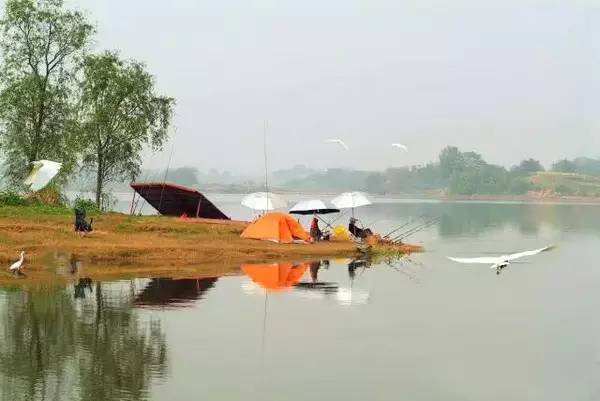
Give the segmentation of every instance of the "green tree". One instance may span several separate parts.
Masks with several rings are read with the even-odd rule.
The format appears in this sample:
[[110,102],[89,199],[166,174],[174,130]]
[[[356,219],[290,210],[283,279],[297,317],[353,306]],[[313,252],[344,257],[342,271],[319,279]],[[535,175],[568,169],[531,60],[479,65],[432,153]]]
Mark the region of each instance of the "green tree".
[[192,187],[197,187],[199,184],[198,178],[199,172],[197,168],[193,167],[188,167],[184,166],[170,170],[168,173],[167,179],[176,183]]
[[533,173],[546,170],[539,161],[532,158],[528,158],[530,159],[523,160],[519,165],[512,168],[512,171],[519,173]]
[[96,194],[96,202],[100,207],[106,184],[139,174],[142,150],[147,146],[155,150],[160,149],[168,136],[168,129],[172,117],[174,102],[172,98],[155,95],[154,77],[145,70],[144,64],[133,61],[122,61],[115,52],[106,52],[99,55],[85,57],[81,105],[81,139],[85,145],[83,162],[85,166],[95,172],[96,178],[95,190]]
[[381,173],[377,172],[370,174],[366,177],[365,182],[366,190],[371,193],[377,194],[381,194],[385,193],[385,189],[386,181],[385,176]]
[[74,164],[76,152],[70,147],[72,136],[71,126],[73,108],[72,95],[78,63],[94,30],[81,12],[64,9],[62,0],[6,0],[5,13],[0,23],[0,49],[1,53],[0,78],[0,140],[6,156],[7,164],[6,174],[14,181],[21,179],[32,161],[45,158],[58,160],[69,165]]
[[583,157],[580,157],[573,160],[576,167],[577,173],[595,176],[600,176],[600,159],[595,159]]
[[567,159],[563,159],[556,162],[552,165],[552,171],[566,173],[574,173],[577,171],[577,167],[575,163]]
[[448,179],[452,176],[456,174],[465,169],[465,161],[463,155],[457,147],[449,146],[442,150],[439,156],[439,164],[441,172],[443,178]]

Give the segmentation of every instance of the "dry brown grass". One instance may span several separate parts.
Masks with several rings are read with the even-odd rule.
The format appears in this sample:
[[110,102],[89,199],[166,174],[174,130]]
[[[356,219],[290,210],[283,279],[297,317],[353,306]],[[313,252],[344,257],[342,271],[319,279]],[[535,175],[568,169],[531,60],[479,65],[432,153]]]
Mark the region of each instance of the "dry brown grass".
[[[332,242],[307,245],[293,244],[278,244],[262,241],[244,240],[239,237],[247,223],[241,222],[218,222],[203,220],[181,221],[177,219],[164,217],[132,217],[120,214],[105,214],[94,218],[94,233],[84,238],[77,237],[73,232],[72,217],[65,215],[53,215],[33,216],[25,214],[18,216],[6,215],[0,219],[0,266],[7,266],[16,259],[21,249],[26,252],[25,271],[28,275],[28,281],[42,280],[56,274],[49,271],[50,262],[48,255],[57,252],[76,256],[86,267],[86,274],[99,278],[139,275],[197,277],[220,269],[221,274],[234,274],[241,263],[261,262],[285,260],[305,260],[315,258],[352,257],[356,252],[356,248],[352,242]],[[15,279],[5,271],[0,273],[0,283]]]

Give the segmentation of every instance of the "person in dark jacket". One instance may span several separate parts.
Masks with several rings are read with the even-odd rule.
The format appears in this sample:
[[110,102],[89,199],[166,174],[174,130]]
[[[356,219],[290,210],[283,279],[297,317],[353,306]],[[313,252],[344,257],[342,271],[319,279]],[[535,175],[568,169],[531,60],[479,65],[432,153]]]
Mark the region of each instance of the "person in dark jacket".
[[320,228],[318,223],[318,219],[315,217],[313,217],[310,227],[310,237],[315,241],[320,241],[322,238],[323,234]]
[[328,232],[322,232],[320,228],[318,223],[318,219],[315,217],[313,217],[310,227],[310,236],[313,240],[314,241],[322,241],[320,240],[329,241],[330,239],[330,233]]
[[368,228],[362,228],[358,227],[356,223],[358,222],[356,218],[352,217],[351,216],[348,228],[348,230],[353,236],[357,238],[364,239],[371,235],[373,235],[372,231]]

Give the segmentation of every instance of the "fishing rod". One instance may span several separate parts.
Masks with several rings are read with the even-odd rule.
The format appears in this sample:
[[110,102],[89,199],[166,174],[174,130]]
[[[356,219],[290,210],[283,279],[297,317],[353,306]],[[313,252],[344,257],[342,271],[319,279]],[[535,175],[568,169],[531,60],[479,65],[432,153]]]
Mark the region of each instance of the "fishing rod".
[[424,224],[419,227],[415,227],[415,228],[403,234],[400,238],[400,240],[402,240],[417,233],[434,225],[438,223],[440,219],[433,219]]
[[[402,225],[382,237],[385,238],[389,238],[391,235],[396,233],[397,232],[401,229],[411,224],[410,218],[406,223]],[[426,215],[422,215],[418,217],[418,219],[422,219]]]
[[401,240],[423,229],[428,227],[439,220],[437,218],[425,222],[425,223],[420,224],[409,229],[398,235],[392,239],[393,241],[400,240]]
[[328,227],[332,229],[333,230],[334,228],[328,221],[321,217],[317,214],[315,214],[314,217],[315,217],[322,222]]
[[341,218],[345,216],[345,211],[343,211],[330,223],[333,224],[334,224]]
[[174,130],[174,134],[172,140],[171,152],[170,153],[166,170],[165,171],[160,197],[158,209],[159,213],[162,206],[164,191],[171,164],[172,159],[175,145],[175,138],[177,135],[177,128],[175,125]]
[[[376,223],[380,222],[382,220],[380,219],[376,219],[371,221],[365,225],[363,225],[363,228],[367,228],[371,227]],[[362,223],[361,224],[362,226]]]
[[440,218],[436,218],[436,219],[431,220],[426,223],[421,225],[421,226],[414,227],[414,228],[393,239],[395,241],[401,241],[408,237],[413,235],[421,231],[434,225],[439,222]]
[[426,225],[429,222],[424,222],[426,223],[419,223],[410,227],[406,230],[398,234],[391,239],[393,241],[394,241],[399,238],[406,234],[411,232],[414,230]]
[[409,221],[395,229],[384,236],[382,237],[384,238],[388,238],[393,234],[394,234],[400,230],[401,229],[407,226],[412,223]]

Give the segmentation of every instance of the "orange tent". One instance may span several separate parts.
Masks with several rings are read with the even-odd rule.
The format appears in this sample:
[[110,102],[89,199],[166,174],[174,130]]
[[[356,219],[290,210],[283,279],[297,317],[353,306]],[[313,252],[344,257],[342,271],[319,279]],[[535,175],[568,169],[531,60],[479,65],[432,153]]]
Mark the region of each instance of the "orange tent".
[[290,243],[296,240],[310,241],[310,236],[294,218],[287,214],[274,212],[265,214],[247,227],[241,235],[242,238],[249,239],[269,240],[279,243]]
[[291,287],[299,281],[307,270],[307,264],[305,263],[294,265],[291,263],[276,263],[272,264],[243,264],[240,269],[257,284],[268,290],[279,290]]

